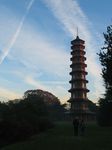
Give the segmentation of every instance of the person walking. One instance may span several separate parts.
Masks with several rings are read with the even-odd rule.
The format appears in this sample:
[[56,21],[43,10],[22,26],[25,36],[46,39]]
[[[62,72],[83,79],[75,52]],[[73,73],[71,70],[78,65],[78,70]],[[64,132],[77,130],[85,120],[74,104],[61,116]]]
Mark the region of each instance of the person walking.
[[84,120],[82,119],[79,124],[79,131],[81,136],[84,136],[85,134],[86,125]]
[[74,118],[73,121],[74,132],[74,136],[78,136],[79,132],[79,119],[78,118]]

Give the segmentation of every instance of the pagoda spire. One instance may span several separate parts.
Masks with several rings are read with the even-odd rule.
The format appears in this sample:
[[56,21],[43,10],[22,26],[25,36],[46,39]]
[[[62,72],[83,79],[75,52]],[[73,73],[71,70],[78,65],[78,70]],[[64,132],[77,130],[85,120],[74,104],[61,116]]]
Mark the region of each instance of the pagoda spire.
[[78,26],[77,28],[77,38],[78,36]]

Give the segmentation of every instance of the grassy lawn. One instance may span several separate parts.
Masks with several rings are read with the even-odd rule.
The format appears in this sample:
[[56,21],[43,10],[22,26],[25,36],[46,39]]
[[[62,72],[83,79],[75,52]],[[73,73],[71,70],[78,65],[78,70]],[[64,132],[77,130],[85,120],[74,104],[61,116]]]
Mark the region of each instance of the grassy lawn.
[[59,122],[61,123],[57,123],[56,127],[50,130],[45,133],[41,133],[40,135],[32,137],[30,140],[24,142],[18,143],[2,148],[1,150],[46,150],[44,149],[49,150],[112,150],[112,127],[104,128],[106,127],[98,127],[97,125],[93,124],[89,124],[87,127],[87,129],[85,137],[74,137],[73,134],[73,129],[72,124],[65,122]]

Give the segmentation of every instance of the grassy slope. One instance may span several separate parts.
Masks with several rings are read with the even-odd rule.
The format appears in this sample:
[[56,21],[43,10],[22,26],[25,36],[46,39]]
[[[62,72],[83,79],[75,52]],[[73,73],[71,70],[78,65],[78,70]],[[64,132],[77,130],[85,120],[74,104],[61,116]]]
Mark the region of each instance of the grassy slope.
[[86,135],[85,137],[74,137],[73,135],[73,131],[72,126],[70,123],[66,123],[62,122],[60,124],[59,122],[55,128],[50,130],[45,133],[42,133],[42,134],[38,136],[34,136],[33,138],[28,141],[22,143],[18,143],[13,145],[7,146],[9,147],[2,148],[2,150],[46,150],[76,150],[112,150],[112,128],[101,128],[95,125],[88,125]]

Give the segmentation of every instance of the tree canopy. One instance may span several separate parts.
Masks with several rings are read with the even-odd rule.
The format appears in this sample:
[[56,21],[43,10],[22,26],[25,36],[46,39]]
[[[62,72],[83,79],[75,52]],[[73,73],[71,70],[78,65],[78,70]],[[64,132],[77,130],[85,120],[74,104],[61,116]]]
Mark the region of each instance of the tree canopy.
[[0,102],[0,145],[1,147],[4,142],[6,144],[18,141],[19,140],[23,140],[35,134],[39,134],[41,132],[45,131],[50,128],[54,126],[54,120],[61,120],[64,118],[64,114],[66,110],[64,107],[67,105],[62,105],[57,97],[52,94],[52,93],[38,89],[35,90],[27,90],[24,94],[23,98],[10,101],[3,103]]
[[51,93],[47,91],[44,91],[40,89],[36,89],[34,90],[27,90],[24,94],[23,98],[25,99],[33,95],[38,96],[43,99],[43,100],[47,105],[60,104],[60,100],[54,95]]
[[102,66],[102,77],[104,81],[105,88],[105,90],[106,88],[105,93],[103,98],[100,98],[99,103],[99,111],[98,120],[100,125],[105,126],[111,126],[112,124],[112,25],[111,25],[107,27],[107,32],[102,34],[104,35],[104,45],[101,49],[99,54],[97,55],[99,55],[99,59]]
[[104,45],[99,54],[99,59],[101,63],[102,67],[102,76],[104,80],[106,90],[107,89],[112,88],[112,25],[111,25],[107,27],[107,31],[108,32],[104,33]]

